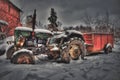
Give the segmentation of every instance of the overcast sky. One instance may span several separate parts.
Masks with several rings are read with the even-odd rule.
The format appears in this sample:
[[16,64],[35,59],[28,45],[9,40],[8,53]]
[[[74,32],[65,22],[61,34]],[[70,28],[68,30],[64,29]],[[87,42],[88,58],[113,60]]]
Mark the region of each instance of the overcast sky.
[[23,16],[27,14],[32,14],[34,9],[37,9],[37,19],[38,19],[44,24],[46,24],[47,21],[48,23],[47,19],[49,16],[50,12],[50,8],[54,8],[57,13],[58,19],[58,20],[62,22],[62,24],[67,25],[71,25],[80,24],[81,20],[81,19],[87,11],[87,14],[91,15],[95,15],[97,13],[104,14],[106,11],[107,10],[109,11],[110,15],[120,15],[120,0],[11,0],[12,2],[22,9],[24,13],[23,12]]

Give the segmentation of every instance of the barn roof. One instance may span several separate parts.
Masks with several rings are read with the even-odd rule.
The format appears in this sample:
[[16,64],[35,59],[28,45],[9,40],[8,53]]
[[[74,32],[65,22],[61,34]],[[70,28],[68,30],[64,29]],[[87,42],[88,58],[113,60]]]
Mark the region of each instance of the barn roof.
[[15,5],[12,1],[8,0],[7,0],[10,4],[14,6],[15,8],[21,12],[23,11]]

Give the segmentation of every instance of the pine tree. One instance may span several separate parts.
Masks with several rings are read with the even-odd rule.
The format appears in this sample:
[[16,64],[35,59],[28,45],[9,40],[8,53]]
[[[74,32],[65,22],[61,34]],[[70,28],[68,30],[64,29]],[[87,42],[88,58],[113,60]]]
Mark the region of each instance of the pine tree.
[[49,18],[48,19],[50,23],[56,27],[58,27],[57,22],[56,24],[57,20],[57,14],[54,9],[55,8],[51,8],[51,13]]

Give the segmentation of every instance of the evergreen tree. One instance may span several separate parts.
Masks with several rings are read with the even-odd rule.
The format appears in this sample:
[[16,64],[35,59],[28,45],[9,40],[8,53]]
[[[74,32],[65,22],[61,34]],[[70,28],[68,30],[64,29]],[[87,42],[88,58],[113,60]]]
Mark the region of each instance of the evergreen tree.
[[48,19],[50,23],[56,27],[58,27],[57,22],[56,24],[57,20],[57,15],[54,9],[55,8],[51,8],[51,13],[49,18]]

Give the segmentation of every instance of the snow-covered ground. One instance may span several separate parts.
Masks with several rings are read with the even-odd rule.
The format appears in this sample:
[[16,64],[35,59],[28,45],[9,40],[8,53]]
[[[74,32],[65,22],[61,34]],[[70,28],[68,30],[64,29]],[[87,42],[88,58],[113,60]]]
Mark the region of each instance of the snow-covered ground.
[[117,42],[115,45],[115,46],[112,53],[108,54],[102,54],[87,56],[87,60],[80,60],[82,59],[75,61],[71,61],[71,63],[69,64],[60,63],[50,62],[40,62],[37,64],[33,65],[29,65],[23,64],[21,65],[11,64],[10,61],[5,59],[5,55],[1,56],[0,57],[0,80],[120,80],[120,42]]

